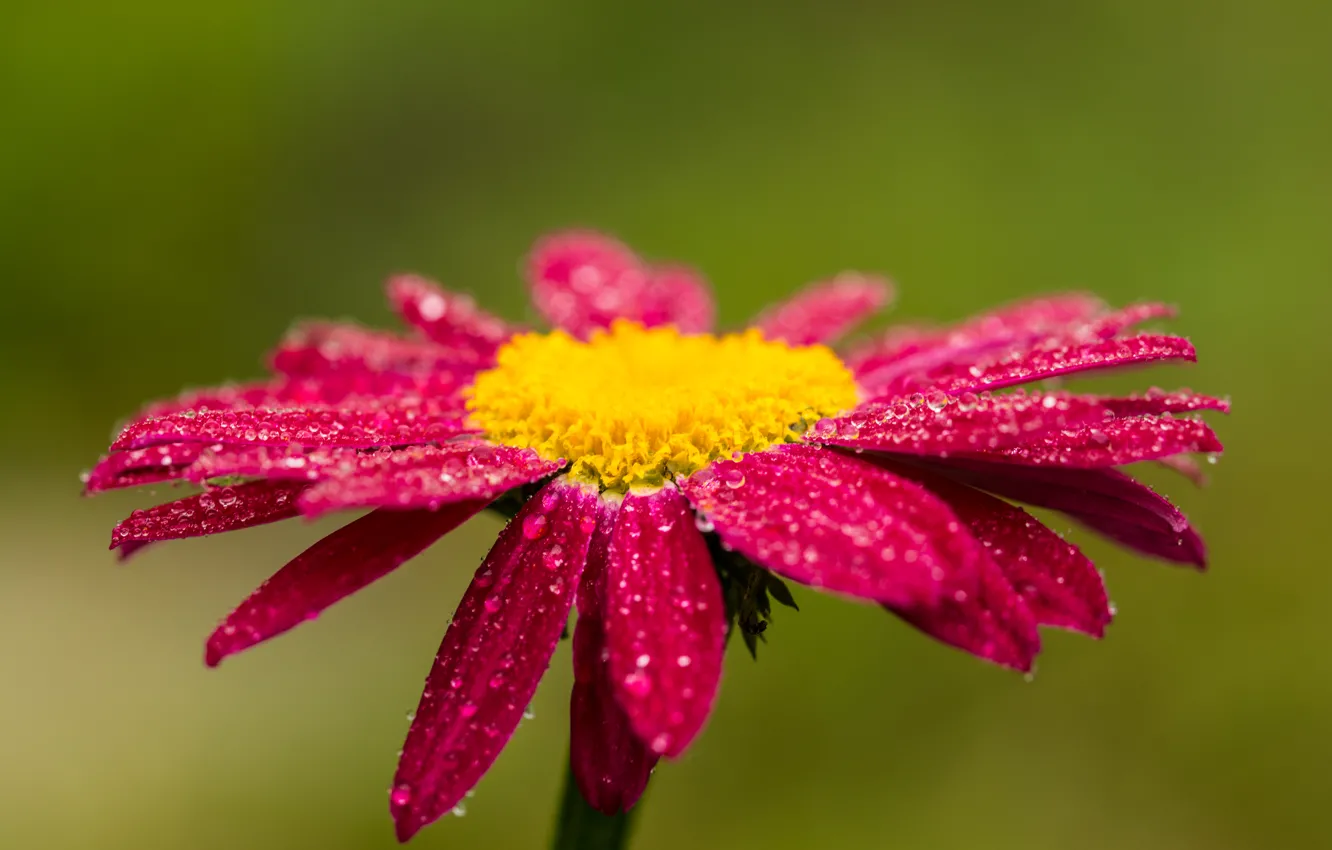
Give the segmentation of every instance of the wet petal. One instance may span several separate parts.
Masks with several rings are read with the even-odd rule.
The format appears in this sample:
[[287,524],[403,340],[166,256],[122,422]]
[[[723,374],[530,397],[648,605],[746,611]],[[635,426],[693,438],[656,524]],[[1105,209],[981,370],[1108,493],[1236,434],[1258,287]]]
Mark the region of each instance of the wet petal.
[[1220,453],[1223,447],[1210,427],[1200,420],[1145,417],[1132,417],[1110,421],[1090,428],[1060,431],[1016,447],[983,453],[986,458],[1037,466],[1058,466],[1084,468],[1110,467],[1163,458],[1182,453]]
[[1177,507],[1147,486],[1114,469],[1079,469],[1009,465],[954,459],[933,467],[950,477],[995,494],[1034,506],[1056,510],[1135,550],[1174,562],[1205,566],[1206,554],[1202,539]]
[[297,497],[305,485],[299,483],[258,481],[208,491],[143,510],[137,510],[114,528],[110,548],[114,549],[137,543],[197,537],[247,528],[297,516]]
[[1021,509],[970,487],[939,476],[906,469],[898,469],[914,478],[945,499],[960,519],[965,523],[1010,584],[1023,598],[1039,624],[1075,630],[1099,638],[1113,617],[1101,575],[1092,562],[1075,547]]
[[86,474],[84,494],[92,494],[103,491],[179,479],[184,477],[189,466],[207,449],[206,445],[195,443],[168,444],[130,451],[117,452],[103,458]]
[[479,500],[488,503],[508,490],[554,474],[564,466],[564,462],[542,460],[533,450],[491,445],[477,440],[434,446],[418,446],[386,452],[360,454],[349,462],[330,468],[322,474],[321,481],[305,493],[301,500],[301,511],[309,517],[332,510],[351,507],[437,508],[446,503],[467,500]]
[[137,449],[164,443],[200,442],[233,445],[296,445],[306,447],[371,447],[439,442],[468,431],[463,415],[429,412],[414,408],[383,407],[379,409],[300,408],[260,409],[236,411],[186,411],[133,423],[125,428],[111,446],[113,451]]
[[572,772],[584,799],[595,809],[607,815],[630,809],[642,794],[658,758],[634,732],[614,693],[605,638],[604,608],[606,563],[617,507],[603,500],[597,531],[590,545],[587,567],[581,580],[577,600],[579,613],[573,640],[574,681],[570,707],[570,759]]
[[707,721],[719,687],[727,624],[721,587],[706,543],[683,496],[672,486],[650,493],[630,492],[620,507],[610,544],[605,584],[606,637],[613,687],[637,734],[653,752],[673,757],[682,753]]
[[341,467],[352,467],[364,454],[355,448],[332,448],[308,450],[298,446],[280,445],[276,446],[221,446],[203,453],[186,472],[187,479],[197,483],[216,478],[239,477],[259,477],[271,480],[316,481]]
[[387,286],[390,302],[407,323],[417,328],[427,337],[445,348],[461,350],[480,360],[489,361],[497,348],[516,331],[501,319],[479,308],[471,296],[444,290],[430,280],[414,275],[399,275],[390,279]]
[[768,339],[781,340],[793,345],[806,345],[832,342],[885,306],[892,298],[892,289],[886,279],[848,272],[830,280],[809,286],[791,298],[760,315],[753,323]]
[[434,542],[485,507],[480,501],[452,504],[437,512],[377,510],[339,529],[310,547],[272,576],[223,621],[207,641],[205,662],[215,667],[222,659],[283,633],[304,622],[313,619],[331,605],[374,582],[429,547]]
[[764,452],[747,454],[737,461],[720,461],[684,480],[683,491],[712,525],[724,544],[778,574],[809,585],[863,599],[905,606],[931,602],[939,596],[944,578],[965,584],[980,556],[978,544],[966,534],[948,506],[920,486],[862,460],[812,446],[786,445]]
[[462,599],[433,664],[400,761],[390,801],[399,839],[404,841],[453,808],[484,774],[512,734],[545,671],[564,628],[596,524],[599,498],[595,492],[557,479],[532,498],[502,532]]
[[649,327],[673,323],[686,333],[710,330],[715,312],[707,285],[696,272],[676,265],[653,269],[623,244],[604,235],[588,232],[565,232],[546,237],[535,245],[527,267],[534,305],[551,324],[581,338],[621,318],[640,322]]
[[1205,487],[1208,482],[1208,477],[1196,459],[1187,455],[1177,455],[1159,459],[1157,463],[1185,477],[1197,487]]
[[321,377],[342,372],[397,372],[421,374],[456,371],[468,374],[480,367],[486,359],[470,349],[446,347],[427,340],[405,338],[387,332],[372,330],[353,325],[325,323],[311,323],[292,330],[273,354],[272,365],[279,374],[295,377]]
[[1022,349],[982,359],[971,363],[952,363],[902,382],[896,391],[939,389],[949,393],[976,392],[995,389],[1078,373],[1169,360],[1196,361],[1196,352],[1191,343],[1180,337],[1153,335],[1140,335],[1133,337],[1066,344],[1061,340],[1052,345]]

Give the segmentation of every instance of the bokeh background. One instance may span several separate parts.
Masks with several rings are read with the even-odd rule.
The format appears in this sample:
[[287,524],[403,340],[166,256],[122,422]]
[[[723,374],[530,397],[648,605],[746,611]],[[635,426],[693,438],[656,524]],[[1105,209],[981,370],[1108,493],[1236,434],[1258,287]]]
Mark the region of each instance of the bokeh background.
[[[1218,425],[1229,450],[1206,491],[1155,475],[1209,536],[1215,557],[1210,575],[1140,561],[1069,530],[1104,566],[1121,615],[1103,643],[1054,632],[1032,683],[931,643],[877,611],[799,592],[802,612],[780,615],[757,665],[733,646],[716,719],[688,757],[659,769],[640,821],[637,848],[1332,848],[1325,773],[1332,760],[1332,671],[1326,441],[1332,302],[1332,7],[1328,3],[1159,0],[1112,2],[670,2],[495,0],[410,2],[7,2],[0,34],[0,432],[4,445],[0,514],[0,846],[7,848],[391,848],[386,792],[398,748],[445,621],[499,524],[485,516],[327,617],[210,672],[201,665],[202,637],[255,584],[333,525],[292,523],[155,549],[122,569],[105,550],[112,522],[155,497],[141,491],[80,500],[77,474],[97,458],[116,420],[145,400],[195,385],[258,376],[263,352],[297,315],[390,322],[379,281],[397,269],[426,272],[514,318],[526,312],[517,262],[537,233],[574,224],[605,228],[657,257],[689,260],[710,275],[730,324],[808,281],[846,267],[887,271],[901,284],[896,317],[954,319],[998,301],[1077,286],[1119,302],[1148,297],[1180,303],[1201,364],[1112,379],[1113,386],[1182,385],[1234,396],[1235,414]],[[567,647],[563,647],[527,721],[467,809],[419,836],[418,847],[543,847],[566,748]]]

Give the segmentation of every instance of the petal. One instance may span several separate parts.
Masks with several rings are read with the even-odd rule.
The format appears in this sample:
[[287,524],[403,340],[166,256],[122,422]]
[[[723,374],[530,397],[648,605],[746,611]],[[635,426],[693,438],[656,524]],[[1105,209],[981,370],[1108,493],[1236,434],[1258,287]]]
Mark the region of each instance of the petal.
[[933,492],[944,498],[984,547],[1007,581],[1023,598],[1039,624],[1070,629],[1100,638],[1113,616],[1102,577],[1092,562],[1075,547],[1021,509],[977,490],[936,475],[901,469],[903,473],[919,480]]
[[469,295],[445,291],[430,280],[414,275],[398,275],[389,280],[387,287],[390,302],[406,322],[420,330],[426,337],[445,348],[461,350],[478,359],[489,361],[497,348],[516,331],[501,319],[479,308]]
[[1133,337],[1069,344],[1059,341],[1052,345],[1007,352],[970,363],[952,363],[912,378],[891,389],[898,392],[936,388],[950,393],[975,392],[995,389],[1077,373],[1168,360],[1196,361],[1196,351],[1190,342],[1177,336],[1140,335]]
[[164,443],[197,442],[237,445],[295,445],[307,447],[371,447],[438,442],[466,432],[468,428],[462,415],[427,411],[411,407],[385,407],[378,409],[300,408],[260,409],[236,411],[185,411],[134,423],[126,427],[111,446],[113,451],[137,449]]
[[1114,415],[1100,397],[1057,393],[1018,393],[993,397],[969,395],[955,399],[942,393],[932,393],[928,398],[921,393],[889,403],[868,403],[841,417],[818,421],[805,436],[809,442],[905,454],[946,456],[955,453],[1006,449],[1034,442],[1043,435],[1053,431],[1103,424]]
[[1205,487],[1208,482],[1208,477],[1196,459],[1187,455],[1176,455],[1159,459],[1157,463],[1183,476],[1197,487]]
[[598,496],[595,492],[557,479],[529,501],[502,533],[477,573],[458,608],[434,662],[400,760],[390,801],[399,839],[405,841],[426,825],[453,808],[484,774],[512,734],[530,700],[564,629],[596,524]]
[[239,477],[260,477],[271,480],[316,481],[341,467],[351,467],[364,455],[355,448],[332,448],[307,450],[298,446],[280,445],[276,446],[221,446],[203,453],[186,472],[187,479],[197,483],[216,478]]
[[695,271],[675,265],[653,269],[622,243],[600,234],[588,232],[564,232],[544,238],[533,249],[527,269],[534,304],[540,313],[553,325],[582,338],[620,318],[635,321],[649,327],[673,323],[686,333],[710,330],[716,312],[707,285]]
[[719,685],[727,625],[721,586],[706,543],[682,494],[673,486],[649,493],[630,492],[621,505],[609,547],[605,586],[606,639],[613,689],[639,738],[654,752],[676,758],[692,742],[710,715]]
[[274,574],[224,620],[207,641],[205,662],[215,667],[222,659],[290,630],[303,622],[314,619],[329,606],[371,584],[429,547],[432,543],[484,508],[483,502],[466,502],[451,505],[437,512],[380,510],[367,514],[318,541]]
[[736,461],[720,461],[684,480],[682,487],[689,499],[714,527],[723,544],[773,572],[799,582],[858,598],[904,606],[935,601],[946,577],[964,584],[980,557],[978,544],[964,533],[949,507],[919,485],[856,458],[811,446],[785,445],[768,451],[746,454]]
[[886,305],[892,298],[892,286],[882,278],[847,272],[830,280],[809,286],[785,302],[763,313],[753,323],[767,338],[784,341],[792,345],[806,345],[832,342]]
[[1206,555],[1203,541],[1186,518],[1171,502],[1140,482],[1114,469],[1077,469],[996,464],[956,459],[932,467],[952,478],[998,495],[1038,507],[1059,511],[1135,550],[1171,561],[1205,567]]
[[307,516],[316,516],[331,510],[352,507],[432,508],[452,502],[478,500],[488,503],[508,490],[554,474],[564,466],[564,462],[543,460],[533,450],[491,445],[477,440],[436,446],[417,446],[391,451],[360,454],[349,462],[329,469],[320,482],[306,492],[301,500],[301,510]]
[[280,374],[295,377],[320,377],[341,372],[398,372],[419,374],[456,371],[469,374],[484,362],[484,358],[470,349],[450,348],[425,340],[404,338],[387,332],[372,330],[353,325],[325,323],[311,323],[292,330],[271,357],[273,368]]
[[144,510],[137,510],[114,528],[110,548],[115,549],[134,543],[189,538],[220,533],[252,527],[294,517],[297,513],[297,497],[305,485],[299,483],[259,481],[211,490]]
[[1102,399],[1102,404],[1117,416],[1132,416],[1154,414],[1174,414],[1205,411],[1230,412],[1230,400],[1196,394],[1186,390],[1175,392],[1167,392],[1154,388],[1141,395],[1132,395],[1124,397],[1106,397]]
[[1111,421],[1092,427],[1057,432],[1020,446],[982,453],[985,458],[1036,466],[1057,466],[1083,468],[1110,467],[1163,458],[1178,454],[1199,452],[1220,453],[1223,447],[1210,427],[1200,420],[1147,417],[1130,417]]
[[179,479],[183,477],[191,464],[207,449],[206,445],[195,443],[168,444],[130,451],[118,452],[103,457],[86,475],[84,494],[91,494],[108,490]]
[[186,410],[221,410],[242,409],[263,406],[279,406],[284,400],[281,386],[273,382],[258,382],[187,391],[173,398],[157,401],[146,406],[136,419],[164,416]]
[[947,589],[936,603],[886,607],[904,620],[937,640],[999,665],[1025,672],[1029,671],[1041,647],[1036,619],[1022,596],[1018,594],[998,566],[990,558],[982,557],[974,568],[979,576],[972,589]]

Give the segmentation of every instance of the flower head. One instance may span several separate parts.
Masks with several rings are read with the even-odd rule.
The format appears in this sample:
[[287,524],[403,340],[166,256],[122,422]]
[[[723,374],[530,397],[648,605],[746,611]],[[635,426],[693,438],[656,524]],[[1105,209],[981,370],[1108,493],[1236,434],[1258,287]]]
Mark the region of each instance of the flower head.
[[1114,311],[1088,295],[1068,295],[1021,303],[948,328],[899,328],[841,357],[826,346],[889,299],[884,281],[848,274],[811,287],[740,332],[714,335],[712,302],[702,279],[683,267],[652,267],[612,239],[575,232],[539,242],[529,266],[534,301],[555,331],[520,330],[418,277],[393,278],[389,297],[415,331],[405,336],[328,323],[299,327],[278,347],[268,381],[193,393],[151,406],[127,425],[86,480],[88,492],[176,479],[204,485],[199,493],[134,514],[115,528],[111,545],[125,556],[154,542],[211,534],[340,509],[374,509],[297,555],[232,612],[206,641],[209,666],[298,625],[401,565],[488,505],[512,515],[460,603],[432,666],[389,796],[402,840],[452,809],[488,769],[516,727],[576,607],[571,765],[584,798],[606,813],[633,806],[658,759],[682,754],[704,726],[717,693],[727,635],[738,630],[752,649],[766,626],[771,601],[793,604],[782,578],[884,607],[922,631],[997,664],[1028,671],[1040,646],[1039,625],[1101,636],[1112,615],[1100,574],[1080,551],[1013,503],[1053,509],[1129,548],[1169,561],[1204,566],[1203,541],[1176,507],[1119,468],[1152,460],[1194,475],[1193,455],[1222,449],[1199,412],[1228,409],[1226,401],[1187,392],[1108,396],[1008,388],[1060,376],[1162,360],[1193,360],[1194,349],[1185,339],[1131,330],[1171,311],[1152,303]]

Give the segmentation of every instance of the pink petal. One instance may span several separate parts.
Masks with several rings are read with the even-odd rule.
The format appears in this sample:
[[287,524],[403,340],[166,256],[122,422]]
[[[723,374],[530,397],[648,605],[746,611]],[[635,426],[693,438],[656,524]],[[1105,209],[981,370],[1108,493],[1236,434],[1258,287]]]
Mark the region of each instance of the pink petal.
[[316,481],[337,469],[353,467],[363,455],[361,451],[353,448],[333,448],[306,450],[298,446],[280,445],[276,446],[220,446],[204,453],[186,472],[187,479],[197,483],[216,478],[241,477],[259,477],[271,480]]
[[832,342],[886,305],[892,297],[892,287],[885,279],[854,273],[844,273],[831,280],[812,285],[759,316],[753,324],[769,339],[781,340],[793,345],[806,345]]
[[573,638],[574,681],[570,709],[570,762],[573,775],[584,798],[595,809],[608,815],[631,809],[643,792],[658,758],[633,731],[629,719],[615,697],[608,660],[611,652],[606,648],[604,614],[605,578],[610,538],[617,508],[603,500],[597,530],[590,546],[587,566],[580,583],[577,599],[579,614]]
[[232,411],[187,411],[133,423],[125,428],[111,446],[113,451],[137,449],[164,443],[193,442],[251,445],[297,445],[307,447],[371,447],[439,442],[466,432],[464,417],[456,414],[427,412],[414,408],[383,407],[377,410],[353,410],[333,408],[293,408]]
[[[1070,629],[1100,638],[1113,617],[1101,575],[1092,562],[1076,548],[1021,509],[972,488],[935,475],[925,475],[917,479],[947,502],[980,542],[1009,583],[1023,598],[1039,624]],[[923,474],[903,469],[904,473],[916,478]]]
[[208,446],[196,443],[158,445],[132,451],[118,452],[102,458],[85,476],[85,495],[108,490],[179,479],[184,476],[187,469]]
[[424,692],[400,760],[390,801],[399,839],[405,841],[424,826],[449,811],[484,774],[514,731],[567,625],[570,608],[596,524],[599,496],[593,491],[558,479],[532,498],[502,532],[459,605],[426,682]]
[[1037,466],[1058,466],[1084,468],[1110,467],[1163,458],[1178,454],[1199,452],[1218,453],[1224,449],[1211,428],[1200,420],[1145,417],[1132,417],[1109,421],[1094,427],[1060,431],[1020,446],[981,453],[985,459]]
[[1175,414],[1204,411],[1215,411],[1226,413],[1230,412],[1230,400],[1196,394],[1189,391],[1167,392],[1154,388],[1141,395],[1132,395],[1124,397],[1103,397],[1102,405],[1119,417],[1155,414]]
[[160,417],[187,410],[224,410],[241,409],[264,406],[279,406],[286,401],[282,386],[272,382],[241,384],[187,391],[174,398],[157,401],[146,406],[136,419]]
[[904,606],[932,602],[940,595],[945,579],[965,584],[981,555],[977,543],[964,533],[949,507],[922,487],[862,460],[812,446],[785,445],[767,451],[747,454],[735,461],[719,461],[683,481],[685,495],[713,526],[723,543],[758,564],[795,581],[858,598]]
[[1196,361],[1196,353],[1191,343],[1179,337],[1152,335],[1140,335],[1133,337],[1068,344],[1058,340],[1055,344],[1003,353],[970,363],[950,363],[941,368],[916,376],[894,388],[895,392],[936,388],[950,393],[975,392],[990,390],[1087,371],[1121,367],[1172,359]]
[[450,505],[438,512],[377,510],[339,529],[311,546],[268,579],[228,616],[207,640],[205,660],[209,667],[218,665],[224,658],[276,636],[320,615],[329,606],[371,584],[429,547],[435,541],[483,509],[484,502],[464,502]]
[[1007,449],[1034,442],[1048,432],[1103,424],[1114,417],[1100,397],[1060,393],[1030,394],[1020,393],[992,397],[971,395],[955,399],[937,391],[928,397],[920,394],[893,402],[866,404],[844,416],[817,421],[805,436],[807,441],[853,448],[908,454],[946,456],[952,453]]
[[1170,502],[1147,486],[1114,469],[1077,469],[996,464],[957,459],[933,467],[952,478],[998,495],[1038,507],[1059,511],[1135,550],[1176,562],[1205,566],[1206,556],[1203,541],[1183,514]]
[[551,324],[583,338],[621,318],[651,326],[674,324],[687,333],[710,329],[715,311],[706,285],[696,272],[679,267],[651,268],[622,243],[603,235],[587,232],[565,232],[546,237],[535,245],[527,267],[534,305]]
[[346,463],[328,468],[321,476],[322,480],[305,493],[301,501],[301,511],[309,517],[337,509],[364,506],[435,509],[449,502],[479,500],[488,503],[508,490],[554,474],[564,466],[564,462],[543,460],[534,451],[471,441],[434,446],[416,446],[398,450],[361,454]]
[[115,549],[137,542],[179,539],[215,534],[256,526],[297,516],[297,497],[305,485],[297,483],[260,481],[211,490],[144,510],[137,510],[114,528],[110,548]]
[[989,557],[981,557],[973,569],[980,575],[978,583],[973,575],[970,589],[947,589],[936,603],[887,607],[904,620],[937,640],[999,665],[1026,672],[1030,671],[1034,660],[1041,647],[1036,619],[1022,596],[1017,593],[997,565]]
[[407,323],[417,328],[427,337],[445,348],[466,351],[481,360],[489,361],[497,348],[516,331],[500,319],[479,308],[470,296],[444,290],[433,282],[415,275],[399,275],[390,279],[387,285],[388,296],[394,307]]
[[400,372],[414,374],[441,372],[472,373],[485,362],[485,358],[470,349],[449,348],[430,341],[400,337],[386,332],[367,329],[358,326],[326,323],[313,323],[293,329],[272,356],[273,368],[280,374],[295,377],[321,377],[342,372]]
[[610,543],[605,586],[606,641],[613,688],[637,735],[655,753],[676,757],[684,751],[706,722],[718,691],[727,626],[721,587],[705,540],[697,528],[686,500],[674,486],[651,493],[630,492],[621,506]]
[[1208,477],[1195,458],[1185,455],[1177,455],[1159,459],[1157,463],[1183,476],[1197,487],[1205,487],[1208,482]]

